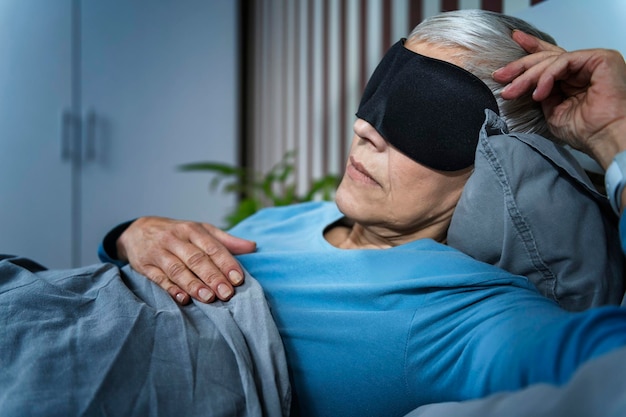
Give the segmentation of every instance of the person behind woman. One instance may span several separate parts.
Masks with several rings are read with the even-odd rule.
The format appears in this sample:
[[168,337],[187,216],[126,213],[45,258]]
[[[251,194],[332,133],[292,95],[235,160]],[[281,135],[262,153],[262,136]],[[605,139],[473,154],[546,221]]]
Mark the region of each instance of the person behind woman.
[[[399,42],[388,51],[368,84],[358,110],[354,136],[344,176],[333,203],[311,203],[263,210],[235,227],[232,234],[256,241],[257,251],[236,257],[246,270],[262,284],[286,350],[296,398],[295,410],[298,415],[327,416],[402,415],[425,403],[482,397],[493,392],[516,389],[537,382],[564,383],[581,363],[626,344],[626,310],[613,307],[598,308],[579,314],[565,312],[549,299],[542,297],[528,280],[475,260],[445,245],[447,228],[464,185],[471,173],[476,142],[487,109],[494,116],[499,107],[489,88],[470,71],[481,67],[486,74],[527,53],[510,39],[513,28],[544,36],[520,20],[484,11],[459,11],[430,19],[419,25],[407,42]],[[481,49],[453,42],[461,30],[517,50],[519,54],[491,64],[481,56]],[[179,287],[159,273],[156,281],[176,295],[184,288],[203,300],[202,291],[217,291],[226,283],[216,279],[214,290],[183,273]],[[145,249],[133,247],[137,239],[127,236],[151,232],[148,222],[135,223],[117,241],[121,256],[131,258]],[[514,106],[500,113],[510,123],[517,122]],[[527,123],[542,125],[540,110]]]

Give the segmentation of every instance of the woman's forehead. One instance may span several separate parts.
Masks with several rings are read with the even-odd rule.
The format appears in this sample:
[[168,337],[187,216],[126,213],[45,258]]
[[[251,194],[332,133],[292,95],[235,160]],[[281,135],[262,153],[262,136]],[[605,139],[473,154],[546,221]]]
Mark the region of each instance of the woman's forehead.
[[409,38],[404,42],[404,47],[418,54],[448,62],[458,66],[463,67],[463,63],[458,54],[464,50],[461,48],[454,48],[447,46],[441,46],[434,43],[421,40],[417,38]]

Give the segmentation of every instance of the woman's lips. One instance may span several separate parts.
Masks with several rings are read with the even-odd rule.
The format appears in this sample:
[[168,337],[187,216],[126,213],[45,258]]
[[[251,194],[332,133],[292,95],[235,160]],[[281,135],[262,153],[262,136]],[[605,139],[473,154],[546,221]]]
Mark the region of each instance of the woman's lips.
[[377,181],[372,177],[364,166],[360,163],[355,160],[353,156],[350,156],[350,163],[347,168],[347,173],[353,180],[370,184],[374,184],[379,185]]

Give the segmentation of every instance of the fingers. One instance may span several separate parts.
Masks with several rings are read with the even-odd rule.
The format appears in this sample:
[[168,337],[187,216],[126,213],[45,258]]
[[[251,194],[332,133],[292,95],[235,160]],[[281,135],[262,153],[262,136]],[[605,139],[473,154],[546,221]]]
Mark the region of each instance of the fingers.
[[187,305],[191,300],[191,299],[187,292],[183,290],[171,281],[160,268],[150,266],[141,271],[137,271],[157,284],[162,288],[167,291],[174,300],[181,305]]
[[500,69],[494,72],[494,79],[499,82],[509,82],[529,69],[551,58],[557,57],[566,52],[564,49],[556,45],[551,44],[519,30],[515,30],[512,35],[513,39],[529,54],[518,60],[512,62]]
[[229,300],[234,294],[234,287],[243,284],[243,271],[239,264],[226,247],[214,236],[210,234],[204,226],[198,223],[182,222],[176,224],[177,230],[162,243],[172,255],[163,257],[160,261],[160,267],[170,279],[194,298],[204,302],[212,302],[217,298],[223,301]]
[[[547,97],[554,85],[554,78],[547,73],[547,69],[556,70],[552,66],[566,51],[561,48],[518,30],[512,33],[513,39],[530,54],[497,70],[493,74],[493,80],[503,84],[508,84],[501,93],[504,99],[513,99],[518,98],[525,94],[532,92],[535,99],[539,100]],[[535,97],[536,94],[542,98]]]
[[[501,94],[504,99],[514,99],[526,94],[531,93],[534,100],[540,101],[552,94],[557,80],[564,79],[564,74],[567,73],[568,62],[561,59],[561,55],[557,56],[539,57],[532,56],[539,61],[529,60],[519,63],[522,67],[519,75],[515,75],[506,87],[502,90]],[[499,74],[494,74],[494,79],[496,79]]]
[[187,247],[181,252],[174,252],[174,256],[171,256],[163,260],[164,264],[162,268],[170,280],[177,284],[189,294],[200,301],[205,302],[211,302],[215,300],[215,296],[224,301],[230,299],[234,293],[233,287],[222,273],[211,261],[208,255],[204,253],[192,245],[184,245]]
[[[525,57],[510,64],[494,72],[494,80],[501,82],[511,81],[501,92],[502,97],[506,99],[514,99],[532,91],[533,100],[541,101],[551,96],[563,95],[565,97],[569,97],[587,88],[596,69],[603,61],[606,52],[597,50],[584,50],[572,52],[542,52]],[[514,75],[517,71],[520,75]],[[557,81],[561,82],[558,86]]]
[[556,52],[565,52],[565,50],[557,45],[552,44],[520,30],[514,30],[511,35],[513,40],[521,46],[524,50],[530,54],[547,51]]
[[[557,74],[561,74],[567,67],[567,61],[562,59],[564,52],[539,52],[514,61],[503,67],[497,70],[493,74],[493,79],[498,82],[504,84],[508,83],[501,93],[503,98],[508,99],[513,99],[518,98],[525,94],[533,92],[533,98],[540,100],[546,97],[552,89]],[[541,97],[535,97],[537,95]]]
[[539,84],[543,76],[543,81],[542,85],[543,89],[551,89],[554,79],[546,76],[545,71],[554,60],[550,57],[527,56],[532,59],[522,59],[511,63],[493,73],[493,79],[498,82],[506,85],[501,92],[502,99],[515,99],[529,93],[537,94],[536,89]]
[[165,289],[180,305],[190,302],[190,296],[202,302],[211,302],[218,299],[228,301],[235,293],[234,287],[242,284],[244,279],[243,269],[231,253],[252,253],[256,248],[255,242],[237,238],[211,225],[192,222],[187,222],[155,217],[147,217],[136,220],[118,240],[128,255],[128,259],[132,267]]
[[[171,243],[162,242],[167,249],[160,247],[151,247],[146,254],[135,255],[130,260],[133,268],[157,284],[171,295],[179,303],[185,306],[190,300],[190,296],[202,302],[208,303],[217,300],[216,291],[220,284],[214,275],[205,282],[192,272],[181,258],[180,249]],[[232,286],[229,293],[227,288],[221,287],[224,301],[232,297]],[[177,255],[169,250],[180,251]],[[222,275],[221,280],[225,281]]]
[[[190,301],[190,296],[202,302],[209,303],[217,300],[216,291],[213,290],[210,285],[207,285],[195,275],[175,256],[170,254],[161,256],[161,266],[145,265],[142,269],[137,268],[138,271],[156,283],[165,290],[181,305],[187,305]],[[233,293],[232,288],[228,289],[221,287],[222,293],[220,298],[225,301],[232,297]],[[223,285],[214,282],[214,286]]]
[[528,70],[544,63],[548,60],[553,59],[562,53],[548,51],[546,52],[540,52],[530,55],[528,55],[515,61],[513,61],[498,70],[494,71],[493,76],[494,80],[501,83],[507,83],[512,81],[516,78],[523,74]]
[[226,279],[228,283],[237,286],[243,284],[243,271],[240,265],[232,255],[252,252],[256,250],[256,243],[235,237],[211,225],[202,223],[189,225],[194,228],[189,233],[189,241],[193,247],[187,247],[191,252],[187,254],[187,259],[185,263],[190,270],[208,284],[207,280],[214,281],[209,277],[213,276],[219,281]]
[[[256,243],[248,240],[236,237],[212,225],[201,222],[201,226],[214,238],[218,241],[232,254],[242,254],[254,252],[256,249]],[[200,237],[204,236],[201,233]]]

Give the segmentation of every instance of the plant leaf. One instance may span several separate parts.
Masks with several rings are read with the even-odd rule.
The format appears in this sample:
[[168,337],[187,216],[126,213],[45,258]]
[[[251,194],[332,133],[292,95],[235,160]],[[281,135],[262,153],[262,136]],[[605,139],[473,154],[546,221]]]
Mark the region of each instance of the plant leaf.
[[240,199],[235,208],[226,216],[225,220],[229,228],[266,206],[282,206],[305,201],[311,201],[315,198],[320,198],[324,200],[331,200],[342,177],[334,175],[327,175],[312,182],[307,192],[301,197],[297,195],[295,178],[296,150],[285,152],[282,159],[265,174],[254,172],[248,169],[223,163],[209,161],[189,163],[178,166],[180,171],[205,171],[215,175],[210,182],[210,189],[215,191],[220,185],[225,193],[236,193]]
[[313,182],[306,195],[302,199],[302,201],[309,201],[313,200],[315,196],[320,192],[322,197],[325,200],[330,200],[332,197],[332,195],[338,186],[341,178],[335,175],[329,174]]

